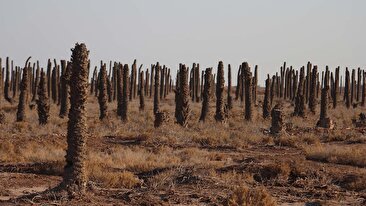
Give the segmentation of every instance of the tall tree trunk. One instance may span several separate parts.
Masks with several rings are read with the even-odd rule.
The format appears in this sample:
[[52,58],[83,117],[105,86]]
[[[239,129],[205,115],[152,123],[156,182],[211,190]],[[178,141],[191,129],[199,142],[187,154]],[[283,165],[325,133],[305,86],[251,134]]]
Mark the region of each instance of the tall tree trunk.
[[212,70],[211,68],[207,68],[205,71],[204,80],[205,80],[203,94],[202,108],[201,110],[200,121],[205,121],[209,113],[210,107],[211,92],[212,90],[210,87],[212,86],[211,81],[212,83],[211,77],[212,79]]
[[86,134],[87,130],[86,119],[86,110],[85,108],[87,101],[88,73],[88,58],[89,52],[84,44],[79,44],[77,43],[72,51],[71,61],[72,63],[72,73],[70,81],[70,98],[71,108],[70,108],[68,125],[67,138],[66,164],[64,168],[63,179],[62,185],[71,197],[85,193],[87,184],[86,167],[85,163],[86,163],[87,150],[86,146],[87,138]]
[[226,119],[224,100],[224,95],[223,97],[224,91],[225,82],[224,77],[224,68],[223,63],[224,62],[220,61],[218,66],[217,73],[216,92],[216,107],[215,120],[221,122],[226,122],[227,117]]
[[30,56],[27,60],[23,69],[23,75],[20,87],[19,104],[18,102],[17,116],[16,121],[19,122],[24,121],[26,115],[25,114],[25,107],[27,99],[28,91],[28,66],[27,68],[28,62],[31,57]]
[[99,91],[98,98],[100,113],[99,119],[102,120],[106,117],[107,117],[107,77],[106,64],[101,63],[101,67],[99,77],[99,83],[98,87]]
[[41,125],[47,124],[49,116],[49,111],[50,107],[49,106],[49,102],[47,92],[46,77],[44,72],[42,70],[41,73],[38,89],[37,93],[38,92],[37,107],[38,111],[39,123]]

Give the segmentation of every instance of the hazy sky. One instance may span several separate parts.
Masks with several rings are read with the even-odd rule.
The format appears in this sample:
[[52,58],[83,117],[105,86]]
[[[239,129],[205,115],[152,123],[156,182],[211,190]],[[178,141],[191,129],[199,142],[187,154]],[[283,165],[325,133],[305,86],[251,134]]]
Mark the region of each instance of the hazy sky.
[[93,65],[99,65],[99,61],[115,60],[131,64],[135,58],[146,67],[158,61],[176,70],[180,62],[191,66],[192,62],[200,62],[201,68],[212,67],[216,68],[219,60],[223,61],[225,66],[230,63],[235,74],[240,63],[246,60],[253,67],[259,64],[260,84],[263,84],[265,73],[274,73],[285,61],[297,68],[311,61],[322,69],[326,64],[333,68],[337,66],[354,68],[359,67],[366,68],[366,0],[360,0],[247,0],[115,0],[0,0],[0,57],[10,56],[17,65],[23,65],[27,57],[31,55],[33,60],[39,60],[44,67],[48,58],[69,59],[75,42],[85,42],[90,52],[90,58]]

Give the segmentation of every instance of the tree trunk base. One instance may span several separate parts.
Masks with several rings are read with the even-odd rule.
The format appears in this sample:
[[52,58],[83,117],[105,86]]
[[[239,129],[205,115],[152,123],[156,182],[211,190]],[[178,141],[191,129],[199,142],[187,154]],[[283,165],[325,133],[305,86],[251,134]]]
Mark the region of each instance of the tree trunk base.
[[319,121],[317,123],[317,127],[319,127],[329,129],[333,129],[334,127],[333,121],[329,118],[321,118],[323,119],[319,119]]

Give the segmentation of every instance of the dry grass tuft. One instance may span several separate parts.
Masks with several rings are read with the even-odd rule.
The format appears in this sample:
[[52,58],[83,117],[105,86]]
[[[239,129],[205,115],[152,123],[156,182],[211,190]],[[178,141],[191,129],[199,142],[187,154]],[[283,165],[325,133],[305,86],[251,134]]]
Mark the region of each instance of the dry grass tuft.
[[41,162],[51,162],[60,161],[60,162],[64,161],[65,152],[63,148],[50,144],[41,144],[34,142],[29,142],[23,145],[16,145],[9,141],[4,141],[0,146],[0,162],[11,163],[17,162],[18,163]]
[[290,165],[284,162],[278,162],[280,163],[275,163],[269,164],[262,166],[256,174],[254,174],[253,178],[258,182],[263,182],[276,179],[276,180],[283,181],[287,181],[291,171]]
[[109,169],[104,167],[103,165],[89,164],[88,164],[87,168],[88,176],[89,180],[90,180],[97,183],[102,185],[103,187],[116,188],[124,187],[127,188],[132,188],[140,184],[141,183],[139,179],[133,173],[126,171],[117,172],[113,171],[109,171]]
[[307,145],[318,145],[320,144],[320,140],[319,139],[316,135],[310,134],[304,134],[301,136],[294,136],[284,135],[279,137],[274,140],[275,144],[280,146],[284,146],[297,148],[301,148],[304,144]]
[[349,147],[333,145],[334,146],[326,146],[308,147],[305,149],[306,153],[306,159],[311,160],[340,164],[349,165],[360,167],[366,167],[366,151],[364,148],[360,147]]
[[276,202],[271,196],[265,189],[261,187],[253,189],[248,189],[250,188],[242,186],[234,189],[233,193],[228,199],[226,205],[229,206],[275,206]]
[[359,192],[365,190],[366,190],[366,179],[362,176],[351,174],[343,176],[335,181],[335,183],[345,189]]

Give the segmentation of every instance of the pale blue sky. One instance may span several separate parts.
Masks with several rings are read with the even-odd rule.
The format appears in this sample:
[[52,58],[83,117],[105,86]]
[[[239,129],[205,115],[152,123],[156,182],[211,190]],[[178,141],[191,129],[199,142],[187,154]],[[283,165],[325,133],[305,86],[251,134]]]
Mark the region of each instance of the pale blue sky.
[[38,59],[44,67],[48,58],[70,59],[70,49],[77,42],[85,42],[90,51],[90,57],[93,64],[99,65],[100,60],[115,60],[131,64],[135,58],[146,66],[159,61],[175,70],[179,63],[187,63],[190,67],[192,62],[200,62],[201,68],[216,67],[220,59],[226,65],[231,62],[234,74],[240,62],[247,61],[253,67],[258,64],[261,77],[260,82],[263,86],[264,74],[276,72],[285,60],[296,68],[306,64],[309,60],[321,67],[328,65],[332,68],[336,66],[355,68],[359,66],[366,69],[366,0],[358,0],[236,0],[102,0],[0,0],[0,57],[10,56],[19,65],[23,65],[27,57],[32,55],[34,60]]

